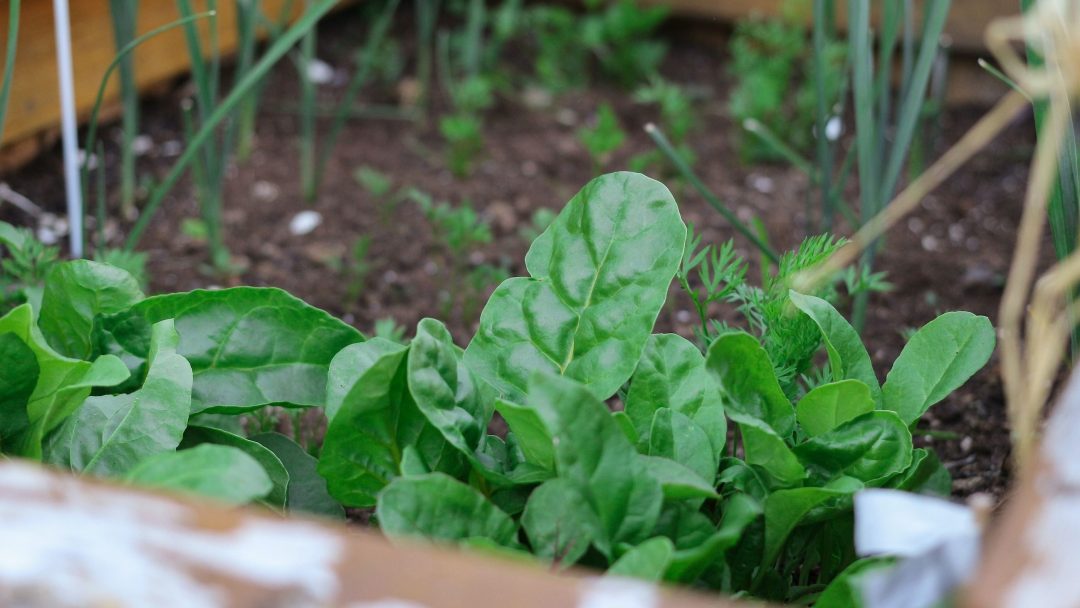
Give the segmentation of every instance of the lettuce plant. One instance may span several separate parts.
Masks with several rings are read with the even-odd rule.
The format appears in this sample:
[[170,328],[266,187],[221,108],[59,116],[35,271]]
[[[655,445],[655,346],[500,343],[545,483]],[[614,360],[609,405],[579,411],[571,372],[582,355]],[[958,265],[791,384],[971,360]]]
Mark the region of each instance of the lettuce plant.
[[[673,279],[687,267],[687,231],[674,200],[662,184],[634,173],[614,173],[589,182],[534,241],[525,259],[528,276],[507,279],[494,291],[466,348],[460,348],[441,321],[423,319],[409,344],[370,338],[276,289],[239,288],[144,297],[122,271],[88,261],[60,264],[48,275],[39,321],[26,303],[0,320],[0,450],[84,473],[211,495],[229,502],[259,501],[274,508],[341,516],[341,507],[374,508],[374,522],[390,537],[420,538],[545,562],[561,569],[577,563],[618,575],[681,583],[773,599],[828,603],[847,594],[828,583],[869,566],[853,556],[852,495],[867,486],[947,494],[950,477],[932,452],[912,445],[912,431],[922,415],[981,368],[994,346],[989,320],[962,312],[946,313],[915,333],[881,384],[857,333],[823,296],[789,291],[778,278],[757,295],[774,327],[799,327],[799,366],[776,360],[797,352],[779,348],[781,330],[751,333],[726,327],[709,334],[706,349],[677,335],[653,333]],[[281,435],[247,436],[229,420],[268,406],[322,407],[329,422],[318,460]],[[828,238],[785,257],[790,268],[827,250]],[[488,430],[496,413],[510,430],[497,436]],[[823,365],[815,369],[813,354],[821,349]]]

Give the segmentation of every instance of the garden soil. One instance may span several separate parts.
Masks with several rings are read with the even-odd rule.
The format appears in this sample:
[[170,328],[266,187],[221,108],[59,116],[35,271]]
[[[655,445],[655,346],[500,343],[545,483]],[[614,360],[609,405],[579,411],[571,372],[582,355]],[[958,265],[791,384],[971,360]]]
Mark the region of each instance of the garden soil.
[[[654,108],[637,103],[626,91],[600,81],[586,90],[551,96],[523,86],[506,92],[485,120],[485,152],[471,178],[457,179],[447,170],[435,118],[444,100],[436,99],[433,117],[420,123],[380,117],[351,120],[331,161],[318,201],[308,205],[300,194],[295,102],[298,98],[296,70],[287,61],[272,74],[258,124],[257,144],[251,157],[229,170],[224,214],[229,247],[243,271],[231,278],[216,277],[206,272],[206,246],[180,230],[182,220],[198,216],[192,188],[185,180],[170,196],[140,246],[148,253],[152,293],[241,284],[280,287],[370,333],[376,320],[391,317],[410,331],[423,316],[443,318],[462,346],[475,329],[479,306],[494,285],[472,299],[459,277],[460,269],[488,263],[522,275],[528,243],[522,232],[538,208],[557,210],[595,174],[575,131],[591,122],[600,103],[610,103],[628,134],[627,142],[603,170],[623,169],[632,155],[653,149],[641,127],[658,119]],[[968,310],[995,319],[1014,240],[1034,137],[1029,117],[1011,126],[997,141],[923,202],[921,209],[889,232],[878,265],[895,289],[872,298],[864,339],[882,379],[910,332],[947,310]],[[737,152],[739,130],[729,117],[725,101],[732,85],[723,44],[687,41],[677,23],[666,31],[672,45],[662,73],[697,96],[698,124],[690,138],[702,180],[744,219],[760,218],[777,248],[796,246],[806,233],[810,186],[805,176],[786,165],[741,165]],[[1001,500],[1009,482],[1009,444],[997,356],[965,386],[930,411],[916,440],[935,449],[953,476],[958,497],[984,491]],[[391,176],[395,189],[416,188],[457,206],[468,200],[491,225],[494,241],[461,260],[452,260],[413,201],[374,196],[359,185],[353,173],[365,165]],[[180,146],[178,101],[191,91],[180,81],[168,95],[144,102],[144,131],[152,146],[140,160],[140,172],[159,179],[168,170]],[[56,214],[63,210],[60,151],[55,148],[5,180],[15,189]],[[731,227],[691,189],[668,176],[657,175],[671,186],[687,222],[695,225],[709,244],[735,237]],[[347,11],[333,16],[320,32],[320,57],[343,75],[360,31],[355,15]],[[987,108],[949,108],[937,122],[936,154],[958,138]],[[696,318],[686,297],[673,288],[671,300],[662,312],[656,329],[692,336]],[[368,269],[358,296],[349,298],[351,250],[360,236],[369,236]],[[379,86],[362,100],[372,105],[403,104],[414,95],[415,83]],[[291,234],[290,219],[306,210],[319,212],[323,222],[305,236]],[[118,126],[104,129],[110,145],[104,161],[115,176]],[[9,205],[0,207],[0,219],[26,224],[27,219]],[[412,37],[408,15],[396,27],[407,51]],[[720,318],[737,321],[735,312],[718,304],[713,311]],[[109,223],[116,244],[130,222]],[[342,86],[323,86],[324,101],[333,101]],[[746,242],[736,237],[739,252],[754,257]],[[511,64],[527,65],[528,57],[507,57]]]

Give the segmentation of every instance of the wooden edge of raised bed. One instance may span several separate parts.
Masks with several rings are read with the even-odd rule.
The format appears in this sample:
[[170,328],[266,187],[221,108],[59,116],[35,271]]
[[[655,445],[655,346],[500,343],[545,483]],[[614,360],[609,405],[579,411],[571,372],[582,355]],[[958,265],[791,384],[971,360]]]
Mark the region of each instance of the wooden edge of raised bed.
[[[945,31],[951,41],[953,48],[968,52],[980,52],[985,48],[983,35],[988,24],[995,18],[1019,13],[1020,4],[1018,0],[953,0],[947,20]],[[732,21],[752,15],[777,16],[782,14],[788,0],[641,0],[648,4],[668,6],[674,13],[687,16],[728,21]],[[846,2],[837,2],[836,7],[838,19],[842,27],[846,27]],[[802,15],[809,24],[811,2],[805,2],[806,7]],[[925,0],[918,0],[915,4],[919,11],[925,4]],[[875,22],[879,16],[875,14]]]
[[965,592],[963,605],[970,608],[1080,606],[1080,464],[1080,367],[1076,367],[1046,424],[1046,431],[1037,456],[1025,472],[1020,485],[1009,499],[1004,512],[991,530],[985,543],[984,558],[976,576]]
[[504,607],[525,608],[621,606],[627,608],[720,608],[752,605],[626,579],[599,577],[580,569],[557,575],[538,565],[414,544],[392,544],[376,533],[318,520],[287,519],[262,510],[226,506],[66,475],[31,463],[10,461],[0,465],[0,605],[155,607],[206,605],[238,607],[289,606],[347,606],[351,608],[465,608]]

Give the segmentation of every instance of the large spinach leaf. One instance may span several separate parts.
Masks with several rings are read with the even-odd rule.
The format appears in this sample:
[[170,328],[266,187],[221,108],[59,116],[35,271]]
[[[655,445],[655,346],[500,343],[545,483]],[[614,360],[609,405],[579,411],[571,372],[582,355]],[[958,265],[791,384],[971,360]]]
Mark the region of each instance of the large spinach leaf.
[[896,412],[906,424],[913,424],[932,406],[958,388],[987,363],[995,345],[995,333],[988,318],[965,312],[951,312],[942,315],[924,326],[913,335],[893,365],[883,387],[884,408]]
[[144,298],[137,280],[128,272],[116,267],[87,260],[74,260],[53,266],[47,274],[39,319],[39,326],[50,344],[59,352],[67,356],[87,360],[93,353],[92,330],[96,316],[120,313]]
[[610,555],[618,543],[636,544],[644,540],[656,524],[663,498],[660,482],[649,474],[634,447],[623,434],[605,406],[583,384],[554,375],[538,373],[530,383],[528,401],[538,411],[549,428],[555,448],[556,467],[559,477],[568,480],[583,497],[595,515],[599,525],[592,535],[595,546],[606,555]]
[[192,383],[192,373],[189,363],[175,351],[179,340],[171,319],[155,324],[151,341],[148,372],[141,388],[129,394],[89,397],[45,442],[44,459],[51,463],[64,466],[74,471],[101,476],[121,476],[149,457],[176,449],[182,438],[189,418]]
[[145,460],[127,474],[125,478],[129,483],[203,496],[232,504],[244,504],[261,498],[273,491],[273,483],[264,469],[255,459],[238,448],[212,444],[203,444],[190,449],[160,453]]
[[202,290],[147,298],[124,312],[103,317],[99,337],[99,349],[121,357],[134,372],[144,365],[149,347],[150,326],[160,320],[173,319],[180,338],[178,352],[190,362],[194,375],[192,413],[209,412],[238,413],[269,405],[302,406],[323,406],[326,402],[327,371],[332,358],[347,345],[363,341],[361,334],[348,325],[278,289],[238,287],[213,291]]
[[563,375],[582,381],[599,400],[609,398],[632,374],[654,324],[682,256],[686,230],[673,197],[662,184],[638,174],[616,173],[593,179],[566,206],[549,228],[534,241],[525,259],[530,278],[510,278],[496,289],[482,312],[479,329],[466,351],[466,361],[479,375],[513,401],[522,401],[531,374],[538,370]]
[[[30,305],[24,304],[14,309],[0,319],[0,336],[9,335],[19,339],[32,351],[38,370],[35,386],[25,405],[26,415],[25,422],[17,411],[4,417],[13,421],[11,427],[23,429],[14,435],[3,439],[5,452],[32,458],[41,458],[41,443],[45,435],[59,425],[78,408],[94,387],[110,387],[123,383],[130,375],[123,362],[114,356],[104,355],[92,362],[64,357],[49,347],[35,323]],[[26,351],[9,351],[7,356],[24,356]]]

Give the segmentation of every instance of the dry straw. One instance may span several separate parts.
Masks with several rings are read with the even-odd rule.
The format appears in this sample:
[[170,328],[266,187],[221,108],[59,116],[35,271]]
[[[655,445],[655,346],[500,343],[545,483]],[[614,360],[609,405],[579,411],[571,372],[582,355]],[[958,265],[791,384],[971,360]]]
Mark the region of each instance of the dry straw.
[[[793,287],[797,290],[811,289],[833,278],[838,271],[856,261],[859,255],[889,228],[917,208],[923,198],[996,137],[1033,99],[1050,101],[1047,121],[1033,158],[1016,247],[999,313],[999,332],[1003,379],[1017,462],[1021,466],[1028,460],[1037,434],[1038,423],[1066,349],[1067,338],[1080,312],[1080,305],[1070,304],[1068,296],[1080,282],[1080,251],[1074,252],[1035,280],[1037,262],[1046,219],[1047,206],[1057,174],[1063,137],[1072,115],[1070,100],[1080,96],[1080,4],[1069,0],[1041,0],[1023,16],[996,20],[986,31],[986,44],[1018,88],[1005,95],[965,136],[853,236],[849,243],[817,268],[797,278]],[[1044,66],[1029,66],[1015,50],[1015,43],[1026,44],[1044,58]],[[1030,304],[1025,324],[1025,308]]]

